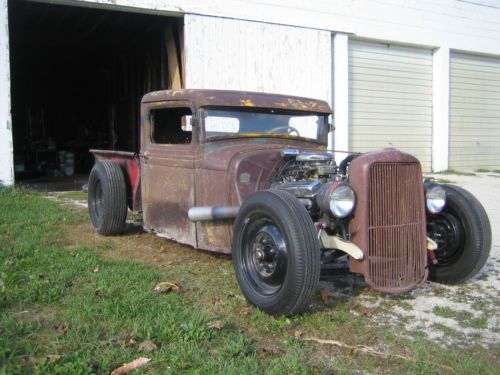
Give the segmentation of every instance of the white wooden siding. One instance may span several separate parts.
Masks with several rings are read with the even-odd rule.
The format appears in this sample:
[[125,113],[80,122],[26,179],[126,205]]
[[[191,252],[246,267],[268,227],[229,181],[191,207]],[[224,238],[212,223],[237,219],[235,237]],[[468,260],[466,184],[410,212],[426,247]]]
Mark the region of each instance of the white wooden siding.
[[331,33],[325,31],[213,17],[185,15],[186,88],[228,89],[287,94],[317,98],[329,101],[331,97]]
[[452,52],[450,62],[450,168],[483,168],[500,169],[500,58],[476,56]]
[[460,0],[320,0],[309,2],[301,0],[223,0],[212,1],[202,0],[39,0],[53,3],[80,4],[111,8],[129,8],[134,10],[168,14],[177,13],[196,14],[241,19],[350,33],[360,38],[367,38],[437,47],[447,46],[453,49],[495,54],[500,54],[500,1],[494,0],[486,6],[477,3]]
[[2,83],[0,86],[0,186],[7,185],[12,185],[14,181],[13,176],[13,147],[10,105],[11,105],[9,52],[8,33],[8,17],[7,0],[0,0],[0,80]]
[[391,45],[358,41],[351,41],[349,47],[349,144],[352,151],[364,152],[389,147],[394,147],[410,153],[418,157],[424,170],[431,170],[432,108],[432,55],[430,50],[396,46]]

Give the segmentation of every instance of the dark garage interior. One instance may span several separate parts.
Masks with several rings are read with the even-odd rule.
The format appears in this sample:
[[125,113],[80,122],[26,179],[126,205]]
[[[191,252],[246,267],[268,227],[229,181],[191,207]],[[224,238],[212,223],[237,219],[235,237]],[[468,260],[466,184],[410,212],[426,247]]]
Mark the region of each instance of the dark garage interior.
[[67,6],[36,2],[11,0],[9,4],[9,21],[11,73],[12,109],[16,182],[35,178],[48,180],[89,173],[94,161],[88,151],[92,148],[112,150],[139,151],[140,100],[145,93],[154,90],[183,87],[183,62],[182,19],[157,15],[134,13],[87,7]]

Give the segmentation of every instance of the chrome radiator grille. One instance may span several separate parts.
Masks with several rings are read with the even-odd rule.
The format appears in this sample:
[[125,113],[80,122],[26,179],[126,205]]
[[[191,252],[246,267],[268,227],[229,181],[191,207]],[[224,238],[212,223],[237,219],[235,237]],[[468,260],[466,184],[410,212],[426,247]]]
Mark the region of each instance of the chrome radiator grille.
[[407,286],[417,284],[425,278],[426,246],[424,207],[424,199],[421,188],[422,181],[419,163],[373,163],[370,168],[369,174],[368,253],[368,277],[373,285],[382,290],[397,289],[405,289]]

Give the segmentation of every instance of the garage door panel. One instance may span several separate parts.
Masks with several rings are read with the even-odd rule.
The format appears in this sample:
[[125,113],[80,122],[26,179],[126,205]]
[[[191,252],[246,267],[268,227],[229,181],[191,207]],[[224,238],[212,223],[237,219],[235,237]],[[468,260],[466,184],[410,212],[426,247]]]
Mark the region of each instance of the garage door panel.
[[356,81],[349,80],[349,89],[355,90],[359,89],[368,90],[397,93],[400,92],[416,94],[422,94],[427,96],[432,97],[432,87],[421,85],[413,85],[393,83],[389,83],[369,81],[362,81],[354,80]]
[[488,103],[492,102],[492,101],[496,103],[497,99],[496,98],[496,94],[490,93],[491,94],[485,96],[484,92],[479,89],[476,90],[470,90],[466,91],[466,95],[463,89],[460,93],[461,94],[456,94],[450,95],[450,100],[450,104],[455,103],[455,101],[451,99],[460,98],[458,99],[463,100],[463,98],[470,98],[476,100],[483,100],[488,101]]
[[397,50],[392,53],[388,50],[394,50],[394,46],[384,46],[388,49],[383,52],[379,52],[385,47],[379,44],[373,44],[375,47],[366,48],[367,44],[362,42],[354,42],[356,50],[355,52],[354,49],[350,55],[350,60],[352,61],[360,59],[366,63],[374,63],[378,62],[382,65],[391,64],[405,64],[410,67],[416,64],[421,66],[420,69],[426,69],[426,67],[432,67],[432,61],[429,61],[426,56],[422,55],[420,48],[416,53],[417,49],[408,48],[401,50]]
[[498,84],[500,81],[498,78],[500,71],[494,72],[479,71],[481,72],[474,71],[468,70],[460,73],[454,73],[451,77],[464,82],[468,82],[477,83],[477,80],[481,80],[488,79],[488,81],[483,83],[488,85],[493,84]]
[[391,72],[386,72],[386,74],[381,74],[375,71],[371,74],[368,72],[354,72],[351,76],[352,81],[363,81],[372,82],[393,84],[404,85],[414,85],[428,87],[429,84],[432,84],[432,80],[428,79],[428,75],[417,75],[411,76],[407,75],[403,76],[392,75]]
[[403,78],[421,80],[430,80],[428,73],[428,71],[422,72],[413,72],[409,69],[407,70],[403,70],[393,69],[392,66],[390,71],[388,71],[387,67],[381,66],[370,66],[355,66],[355,73],[354,78],[358,74],[373,76],[375,73],[377,77],[388,77]]
[[[412,124],[412,126],[407,126],[404,130],[405,135],[425,136],[426,137],[432,134],[431,130],[426,128],[424,132],[419,127]],[[400,127],[396,124],[390,126],[386,124],[383,128],[382,126],[377,129],[375,134],[380,134],[391,135],[401,131]],[[374,126],[368,125],[359,125],[353,130],[353,134],[359,133],[360,134],[372,134],[374,131]]]
[[498,155],[500,148],[500,58],[496,57],[477,56],[458,53],[452,53],[450,59],[450,168],[500,168],[500,159]]
[[404,92],[398,91],[382,91],[375,89],[374,90],[361,88],[361,85],[357,85],[356,94],[355,96],[351,95],[349,97],[350,100],[354,99],[355,101],[357,97],[369,98],[375,100],[386,101],[387,99],[394,100],[417,101],[423,101],[431,103],[432,101],[432,93],[426,96],[421,94],[417,99],[413,93]]
[[488,144],[496,145],[496,142],[494,138],[500,136],[500,131],[496,130],[488,130],[490,136],[478,135],[476,129],[467,128],[469,129],[464,129],[460,135],[455,135],[450,137],[450,141],[465,142],[471,141],[469,142],[483,141],[488,142]]
[[459,96],[453,96],[452,104],[450,102],[450,108],[474,108],[480,106],[487,108],[493,109],[498,107],[497,99],[493,97],[489,98],[474,97],[470,96],[469,97]]
[[453,79],[455,84],[455,88],[459,89],[474,90],[479,91],[499,93],[500,91],[500,87],[499,85],[500,81],[496,80],[494,81],[488,77],[473,79],[467,79],[459,77],[454,77],[450,78]]
[[415,100],[410,98],[406,99],[402,98],[388,98],[368,96],[361,96],[350,97],[351,103],[356,104],[379,105],[387,105],[388,100],[389,101],[399,107],[419,107],[428,108],[433,103],[429,100]]
[[[404,132],[410,132],[416,129],[418,129],[414,131],[420,134],[425,132],[427,134],[431,134],[433,130],[425,130],[421,129],[421,121],[397,121],[379,120],[361,119],[357,121],[358,126],[368,128],[384,128],[391,129],[387,132],[394,132],[398,129]],[[355,130],[353,130],[354,135]]]
[[388,112],[384,113],[370,112],[357,112],[355,107],[353,105],[350,111],[355,112],[351,114],[350,118],[355,122],[359,119],[370,119],[392,121],[406,121],[410,120],[419,121],[423,127],[428,127],[426,124],[432,120],[431,116],[423,114],[418,115],[402,113],[396,113]]
[[464,55],[458,56],[461,54],[454,53],[452,57],[458,58],[462,60],[450,61],[450,66],[454,71],[452,74],[460,75],[469,73],[476,74],[480,74],[485,72],[497,74],[500,73],[500,68],[496,62],[491,60],[491,58],[486,58],[490,61],[483,60],[480,56],[473,56],[471,60],[463,61]]
[[[393,61],[387,63],[377,60],[368,60],[363,62],[359,62],[355,60],[350,64],[357,69],[365,69],[384,70],[388,67],[390,67],[392,71],[399,73],[399,72],[404,73],[412,72],[415,66],[415,64],[398,63]],[[432,73],[432,67],[426,67],[417,70],[417,73],[425,74]]]
[[[465,108],[453,107],[454,116],[461,117],[470,117],[474,118],[478,115],[477,113],[478,111],[473,108]],[[487,110],[482,108],[482,106],[478,106],[481,113],[481,117],[484,118],[491,118],[498,119],[500,115],[500,110]]]
[[387,113],[393,114],[414,115],[432,115],[432,108],[429,106],[408,105],[394,104],[391,109],[387,109],[387,103],[380,103],[376,104],[372,103],[354,102],[350,106],[357,111],[364,112]]
[[350,148],[354,151],[365,151],[389,147],[396,147],[413,154],[421,161],[424,170],[430,170],[431,154],[432,120],[432,53],[428,50],[357,41],[350,41],[349,52],[349,95],[350,127],[349,138]]
[[464,129],[474,129],[474,132],[478,133],[477,129],[481,129],[480,133],[488,133],[487,137],[488,136],[492,135],[492,131],[496,131],[498,127],[497,122],[493,119],[482,119],[479,122],[477,118],[475,118],[470,121],[467,120],[467,118],[460,118],[460,121],[454,121],[451,118],[450,122],[454,122],[454,128],[450,135],[460,134],[464,132]]

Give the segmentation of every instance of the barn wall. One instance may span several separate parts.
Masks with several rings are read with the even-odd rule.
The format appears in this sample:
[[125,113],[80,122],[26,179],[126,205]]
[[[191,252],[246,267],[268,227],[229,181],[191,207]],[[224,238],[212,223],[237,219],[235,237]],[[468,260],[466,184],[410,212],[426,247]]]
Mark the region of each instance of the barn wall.
[[136,8],[144,11],[164,13],[191,13],[290,25],[351,33],[358,37],[430,46],[445,46],[454,49],[485,53],[500,54],[500,3],[496,0],[361,0],[354,1],[336,0],[321,0],[311,3],[300,0],[271,0],[264,2],[257,0],[225,0],[213,1],[191,0],[41,0],[69,4],[75,4],[84,2],[100,6]]
[[[186,17],[187,30],[186,35],[187,82],[186,87],[230,88],[293,93],[330,100],[334,89],[336,94],[335,106],[338,116],[336,145],[347,146],[350,123],[347,118],[349,85],[335,72],[336,79],[332,88],[332,69],[347,68],[349,43],[353,39],[358,39],[424,48],[433,50],[433,171],[448,169],[448,161],[449,105],[448,86],[450,51],[480,55],[485,54],[500,56],[500,3],[496,0],[356,0],[319,0],[312,4],[298,0],[222,0],[214,2],[199,0],[32,0],[45,3],[104,8],[127,11]],[[0,87],[0,180],[9,185],[13,180],[12,147],[9,83],[7,9],[7,0],[0,0],[0,81],[8,83]],[[331,41],[330,32],[340,36]],[[210,33],[201,30],[208,25]],[[211,43],[212,49],[206,48]]]
[[12,134],[12,130],[10,108],[10,75],[9,56],[8,33],[8,17],[7,0],[0,0],[0,80],[2,83],[0,86],[0,185],[11,185],[13,182],[13,157]]
[[186,88],[232,89],[296,95],[330,100],[331,95],[331,32],[263,23],[194,15],[185,15]]

